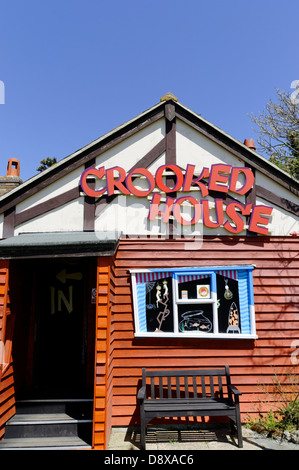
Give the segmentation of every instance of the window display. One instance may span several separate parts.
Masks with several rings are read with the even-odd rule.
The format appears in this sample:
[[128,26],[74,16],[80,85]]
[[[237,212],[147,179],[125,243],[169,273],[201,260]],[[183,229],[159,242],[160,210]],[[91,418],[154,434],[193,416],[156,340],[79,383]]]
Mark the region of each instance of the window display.
[[157,270],[131,271],[134,300],[135,330],[135,336],[179,336],[192,337],[196,336],[225,338],[229,337],[238,338],[250,338],[255,337],[255,328],[252,277],[253,266],[239,266],[229,267],[211,267],[185,268],[165,270]]

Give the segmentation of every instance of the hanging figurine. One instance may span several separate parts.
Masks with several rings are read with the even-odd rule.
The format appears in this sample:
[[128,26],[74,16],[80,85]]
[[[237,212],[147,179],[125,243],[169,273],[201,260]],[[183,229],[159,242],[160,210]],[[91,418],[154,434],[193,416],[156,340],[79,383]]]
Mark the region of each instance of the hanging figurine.
[[163,301],[161,296],[162,292],[161,291],[162,287],[159,285],[157,285],[156,290],[157,290],[156,297],[156,302],[157,308],[164,306],[164,309],[160,311],[159,312],[157,316],[157,321],[159,326],[160,327],[156,328],[155,332],[161,332],[162,323],[163,323],[170,313],[170,310],[167,308],[169,299],[168,296],[168,291],[167,280],[162,280],[164,292],[163,293]]
[[167,280],[163,280],[163,286],[164,290],[163,297],[168,299],[168,291]]
[[158,285],[156,287],[156,303],[157,309],[159,305],[158,306],[159,302],[161,302],[161,287],[162,286]]
[[228,279],[225,279],[225,287],[224,298],[228,300],[232,299],[233,295],[229,288],[228,283]]

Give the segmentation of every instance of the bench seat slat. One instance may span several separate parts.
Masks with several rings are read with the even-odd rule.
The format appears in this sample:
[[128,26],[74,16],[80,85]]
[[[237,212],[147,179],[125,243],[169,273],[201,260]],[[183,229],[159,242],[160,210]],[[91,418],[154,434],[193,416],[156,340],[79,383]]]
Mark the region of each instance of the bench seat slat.
[[157,400],[154,402],[151,400],[146,400],[144,403],[144,407],[145,411],[154,410],[168,410],[166,409],[173,410],[186,410],[191,409],[189,410],[202,409],[212,409],[216,410],[217,409],[221,410],[226,409],[234,409],[234,404],[231,404],[231,402],[223,400],[224,401],[202,400],[197,400],[189,401],[181,399],[179,402],[175,401],[171,402],[171,400]]
[[181,403],[188,404],[197,403],[201,404],[208,403],[220,403],[222,402],[227,403],[231,403],[233,404],[230,399],[224,399],[207,397],[205,398],[182,398],[178,399],[174,398],[151,399],[151,398],[143,400],[145,404],[150,403],[154,406],[159,405],[159,403],[172,403],[176,404]]
[[168,407],[171,409],[198,409],[196,408],[205,409],[203,408],[212,409],[218,409],[216,408],[222,409],[226,408],[230,409],[234,409],[234,406],[228,403],[221,402],[215,403],[196,403],[188,404],[176,403],[172,404],[168,403],[162,403],[158,405],[156,403],[155,405],[150,403],[144,404],[144,407],[145,411],[151,409],[162,409]]

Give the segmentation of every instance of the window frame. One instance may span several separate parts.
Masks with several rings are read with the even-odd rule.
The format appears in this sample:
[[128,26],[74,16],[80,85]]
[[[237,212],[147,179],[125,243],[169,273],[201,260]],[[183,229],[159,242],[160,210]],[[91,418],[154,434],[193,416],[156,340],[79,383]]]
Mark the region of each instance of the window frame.
[[[253,273],[254,265],[236,265],[232,266],[215,266],[172,268],[134,269],[130,270],[132,287],[134,317],[135,337],[171,338],[224,339],[257,339],[255,323],[255,314],[253,288]],[[173,297],[172,304],[173,310],[173,320],[174,332],[167,332],[141,331],[140,326],[140,316],[137,292],[137,275],[144,273],[163,273],[167,274],[171,273]],[[216,277],[217,271],[247,271],[247,292],[248,312],[247,312],[250,328],[250,333],[227,333],[219,332],[218,323],[217,292]],[[190,305],[199,304],[212,304],[213,320],[213,331],[209,333],[198,331],[180,332],[178,326],[179,322],[178,305]],[[211,275],[211,294],[209,299],[179,299],[178,281],[180,275],[204,275]]]

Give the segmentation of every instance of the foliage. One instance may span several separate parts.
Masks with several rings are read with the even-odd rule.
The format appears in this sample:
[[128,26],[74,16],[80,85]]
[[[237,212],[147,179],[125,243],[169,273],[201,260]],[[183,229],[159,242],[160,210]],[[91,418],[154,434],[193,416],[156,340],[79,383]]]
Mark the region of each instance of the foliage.
[[[296,369],[292,369],[289,373],[279,375],[275,372],[272,381],[272,386],[262,385],[259,387],[263,393],[263,397],[260,401],[259,408],[259,417],[256,419],[249,417],[247,424],[252,430],[270,435],[281,435],[286,431],[296,430],[299,429],[299,378]],[[270,407],[270,411],[265,413],[260,411],[265,403]]]
[[265,414],[260,413],[259,418],[255,419],[251,417],[248,418],[247,425],[251,429],[259,433],[264,433],[268,435],[275,435],[280,433],[279,427],[280,421],[275,413],[272,410]]
[[53,165],[57,163],[57,161],[55,157],[53,158],[49,158],[48,156],[48,158],[41,160],[40,163],[41,164],[36,170],[39,172],[41,172],[45,170]]
[[270,161],[289,173],[294,177],[299,179],[299,105],[296,100],[292,99],[292,96],[283,91],[277,89],[278,101],[276,104],[271,99],[266,106],[265,111],[261,113],[257,116],[251,115],[251,119],[258,128],[254,130],[259,134],[258,140],[259,151],[266,154]]
[[299,430],[299,402],[298,398],[294,401],[289,403],[285,406],[278,410],[282,419],[281,423],[284,428],[288,428],[289,426],[294,427]]

